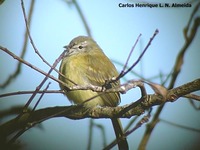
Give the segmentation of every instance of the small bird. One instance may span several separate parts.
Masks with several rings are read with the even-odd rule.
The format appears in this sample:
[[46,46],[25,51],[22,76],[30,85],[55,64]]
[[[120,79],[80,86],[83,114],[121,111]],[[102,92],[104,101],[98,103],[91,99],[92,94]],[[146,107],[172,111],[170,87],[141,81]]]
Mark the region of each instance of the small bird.
[[[106,88],[110,88],[115,87],[121,85],[119,80],[115,82],[108,84],[104,84],[108,81],[114,77],[118,77],[118,73],[115,67],[109,59],[98,45],[92,38],[85,36],[79,36],[75,38],[65,47],[67,51],[61,63],[59,70],[65,77],[59,74],[59,79],[65,83],[70,87],[76,84],[79,85],[87,85],[102,86],[106,85]],[[85,102],[84,104],[85,107],[92,108],[98,106],[104,106],[115,107],[119,104],[120,100],[120,96],[119,92],[111,93],[95,92],[91,90],[82,90],[68,91],[64,85],[60,84],[60,88],[64,91],[69,100],[75,104],[79,104]],[[114,129],[118,143],[119,150],[128,150],[128,144],[126,138],[124,137],[124,133],[119,118],[111,118]],[[98,96],[86,102],[85,101],[95,96]]]

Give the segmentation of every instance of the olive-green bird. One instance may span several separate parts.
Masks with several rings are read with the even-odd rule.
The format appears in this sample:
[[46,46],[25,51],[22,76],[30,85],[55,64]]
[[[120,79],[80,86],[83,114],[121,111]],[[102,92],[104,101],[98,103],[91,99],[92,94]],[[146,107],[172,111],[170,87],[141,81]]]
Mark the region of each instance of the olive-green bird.
[[[87,84],[98,86],[102,86],[106,84],[104,83],[114,77],[118,77],[118,73],[115,67],[109,59],[103,52],[96,42],[92,38],[85,36],[78,36],[71,41],[68,46],[64,47],[68,49],[63,59],[59,70],[65,77],[59,75],[59,79],[65,83],[69,86],[73,86],[75,83],[79,85],[89,85]],[[97,106],[107,106],[114,107],[118,105],[120,101],[120,96],[119,92],[114,93],[110,93],[94,92],[91,90],[83,90],[69,91],[60,83],[60,88],[65,91],[65,93],[69,100],[76,104],[79,104],[95,96],[98,96],[91,100],[84,103],[84,106],[89,108]],[[128,144],[126,139],[123,135],[123,131],[120,120],[117,118],[111,118],[112,122],[116,136],[118,140],[118,146],[120,150],[128,150]],[[118,81],[106,86],[109,88],[119,86],[120,82]],[[73,81],[74,83],[70,82]]]

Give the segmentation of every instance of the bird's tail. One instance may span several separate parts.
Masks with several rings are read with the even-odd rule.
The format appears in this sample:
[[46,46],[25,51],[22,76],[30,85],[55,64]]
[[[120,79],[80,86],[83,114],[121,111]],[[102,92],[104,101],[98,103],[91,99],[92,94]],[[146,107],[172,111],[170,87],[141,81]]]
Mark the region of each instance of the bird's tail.
[[112,122],[115,133],[118,145],[119,150],[127,150],[129,149],[127,139],[126,141],[126,137],[124,137],[124,134],[120,119],[118,118],[112,118],[112,120],[111,118]]

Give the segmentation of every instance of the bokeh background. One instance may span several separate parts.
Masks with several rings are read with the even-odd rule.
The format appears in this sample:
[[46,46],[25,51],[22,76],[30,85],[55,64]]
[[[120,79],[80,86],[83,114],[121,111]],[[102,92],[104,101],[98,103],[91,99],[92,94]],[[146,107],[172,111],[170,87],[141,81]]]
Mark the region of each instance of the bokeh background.
[[[153,78],[163,73],[163,80],[169,74],[173,67],[178,53],[184,44],[183,29],[187,24],[191,14],[197,2],[192,2],[192,7],[178,8],[120,8],[118,3],[134,3],[138,1],[114,0],[108,1],[103,0],[99,1],[77,1],[88,24],[92,36],[102,48],[108,57],[114,61],[122,64],[126,61],[128,54],[140,32],[142,36],[131,58],[129,65],[137,58],[157,28],[160,32],[153,41],[151,45],[139,64],[133,70],[143,77],[157,83],[162,81],[158,78]],[[63,0],[44,0],[42,1],[36,0],[30,28],[31,35],[37,48],[44,58],[51,64],[56,60],[63,50],[63,46],[68,44],[73,38],[79,35],[87,35],[86,30],[74,4]],[[34,150],[37,149],[47,149],[51,150],[56,149],[60,150],[67,149],[87,149],[89,126],[89,119],[77,120],[72,120],[64,118],[56,118],[43,122],[39,128],[33,128],[24,133],[19,139],[24,145],[24,149]],[[25,24],[20,1],[6,0],[0,7],[0,45],[5,47],[17,55],[20,55],[24,41],[25,28]],[[156,127],[147,146],[147,149],[191,149],[199,146],[200,133],[173,126],[161,121]],[[167,103],[160,117],[162,119],[193,128],[200,129],[200,112],[194,109],[190,104],[188,100],[183,98],[173,103]],[[200,32],[199,30],[192,44],[184,57],[184,64],[175,85],[178,86],[195,79],[200,76],[200,63],[199,59],[200,53],[199,49],[200,47]],[[34,90],[40,83],[44,76],[24,65],[23,64],[21,74],[9,85],[6,88],[0,89],[0,94],[11,92],[27,90]],[[4,52],[0,51],[0,83],[4,82],[16,67],[17,61]],[[61,94],[46,94],[43,98],[37,109],[54,106],[62,106],[71,105],[69,101]],[[24,105],[31,95],[18,95],[6,97],[0,99],[0,110],[5,110],[17,105]],[[50,68],[44,64],[34,51],[30,43],[28,43],[28,48],[24,59],[41,69],[47,72]],[[137,149],[141,139],[145,130],[145,124],[128,137],[128,141],[131,149]],[[107,144],[115,138],[111,123],[109,119],[98,119],[93,121],[104,126],[106,133],[106,138]],[[123,96],[120,105],[131,103],[139,98],[139,91],[136,87]],[[103,149],[102,132],[95,127],[93,137],[92,149]],[[50,89],[59,90],[58,83],[51,81]],[[30,8],[31,0],[25,0],[25,7],[27,14]],[[141,78],[131,73],[126,76],[126,79],[137,79]],[[123,126],[128,125],[129,119],[122,119]],[[183,3],[188,1],[174,1],[166,0],[167,3],[176,2]],[[15,116],[10,116],[0,121],[4,122]],[[121,65],[115,63],[118,70],[122,69]],[[153,93],[153,92],[147,85],[148,93]],[[52,75],[58,77],[57,73],[53,72]],[[154,113],[157,107],[153,107],[153,113]],[[156,3],[164,1],[157,0]],[[35,103],[39,95],[34,100]],[[145,1],[152,3],[154,1]]]

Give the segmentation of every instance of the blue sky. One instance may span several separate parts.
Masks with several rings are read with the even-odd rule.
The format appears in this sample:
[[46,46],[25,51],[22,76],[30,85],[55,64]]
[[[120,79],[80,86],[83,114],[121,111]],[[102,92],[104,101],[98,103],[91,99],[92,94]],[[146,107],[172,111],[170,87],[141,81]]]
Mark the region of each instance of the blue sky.
[[[143,77],[150,78],[159,74],[159,73],[168,74],[171,70],[175,62],[176,57],[179,51],[183,46],[184,42],[183,29],[186,26],[193,9],[196,3],[192,4],[192,7],[186,8],[119,8],[118,3],[132,3],[133,1],[118,0],[114,1],[77,1],[85,17],[90,29],[92,36],[104,51],[107,56],[111,59],[119,62],[124,63],[132,46],[141,32],[142,36],[134,52],[130,62],[134,62],[157,28],[159,33],[154,40],[140,63],[134,69],[135,72],[142,74]],[[64,0],[45,0],[41,1],[36,1],[30,30],[33,39],[39,51],[51,65],[63,50],[63,46],[68,44],[73,38],[79,35],[87,35],[86,31],[74,5],[67,5]],[[78,149],[87,147],[89,119],[77,120],[76,121],[64,118],[58,118],[46,121],[42,123],[43,129],[34,128],[22,135],[20,139],[26,142],[27,149],[66,149]],[[20,1],[6,0],[0,7],[0,16],[1,20],[0,27],[0,45],[6,47],[18,56],[21,51],[24,39],[25,25]],[[159,149],[175,149],[191,148],[191,141],[195,141],[199,138],[199,134],[194,132],[174,127],[162,122],[156,127],[148,144],[148,149],[157,149],[159,141]],[[167,104],[161,115],[161,119],[169,120],[182,125],[199,128],[200,123],[199,112],[194,110],[186,99],[181,99],[176,102]],[[186,54],[183,67],[175,85],[178,86],[195,79],[200,76],[199,61],[199,44],[200,35],[198,31],[195,39]],[[6,88],[0,90],[0,93],[3,93],[26,90],[34,90],[44,77],[44,76],[23,65],[21,75]],[[0,50],[0,67],[1,73],[0,84],[6,79],[16,66],[16,61]],[[46,94],[38,108],[53,106],[71,105],[62,94]],[[31,95],[24,96],[17,96],[7,97],[0,100],[1,109],[9,108],[18,104],[24,104]],[[47,72],[49,68],[40,60],[29,43],[25,59],[39,68]],[[136,149],[146,128],[142,127],[128,137],[130,147]],[[133,102],[139,97],[139,89],[134,89],[122,96],[121,105]],[[105,126],[107,141],[112,141],[114,137],[110,120],[106,119],[99,119],[94,121]],[[94,141],[93,148],[100,149],[102,148],[101,132],[96,128],[94,131]],[[59,89],[58,84],[53,81],[48,80],[52,82],[49,89]],[[30,1],[26,0],[25,6],[27,13],[30,7]],[[131,79],[139,79],[132,74],[128,74],[126,78]],[[128,123],[129,119],[122,120],[124,126]],[[115,65],[119,71],[123,67]],[[149,93],[154,93],[151,89],[147,87]],[[152,82],[160,83],[159,78]],[[58,76],[54,71],[51,75]],[[156,106],[152,112],[155,112]],[[178,1],[182,3],[186,1]],[[34,99],[36,101],[39,96]]]

